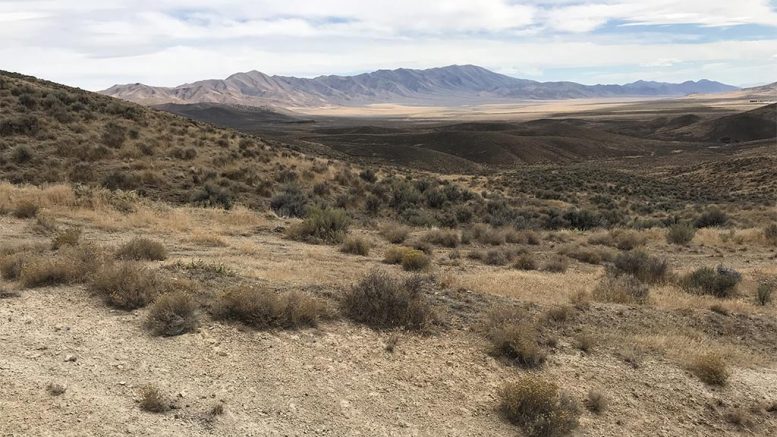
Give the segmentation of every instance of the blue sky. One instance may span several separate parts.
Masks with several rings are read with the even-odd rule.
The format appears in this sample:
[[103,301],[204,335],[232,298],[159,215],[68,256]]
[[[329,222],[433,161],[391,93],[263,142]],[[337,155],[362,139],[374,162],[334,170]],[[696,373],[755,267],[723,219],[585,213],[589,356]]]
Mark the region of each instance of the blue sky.
[[777,2],[769,0],[529,0],[451,0],[429,1],[407,0],[138,0],[0,0],[0,69],[17,71],[93,90],[103,89],[113,84],[137,82],[169,86],[209,78],[222,78],[239,71],[258,70],[271,74],[310,76],[325,74],[353,74],[383,68],[424,68],[454,64],[475,64],[512,76],[545,81],[569,80],[584,83],[624,83],[640,79],[678,82],[706,78],[736,85],[750,85],[777,81]]

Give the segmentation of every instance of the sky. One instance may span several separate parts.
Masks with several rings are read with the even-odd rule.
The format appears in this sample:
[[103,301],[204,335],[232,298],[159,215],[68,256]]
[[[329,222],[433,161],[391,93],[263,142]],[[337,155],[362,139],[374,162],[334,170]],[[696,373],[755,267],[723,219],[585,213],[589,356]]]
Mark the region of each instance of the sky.
[[118,83],[143,83],[160,86],[172,86],[204,79],[223,78],[237,72],[256,70],[271,74],[311,77],[326,74],[356,74],[386,68],[426,68],[457,64],[474,64],[511,76],[542,81],[568,80],[587,84],[632,82],[639,79],[679,82],[704,78],[740,86],[777,82],[777,0],[255,0],[0,0],[0,69],[19,72],[90,90],[101,90]]

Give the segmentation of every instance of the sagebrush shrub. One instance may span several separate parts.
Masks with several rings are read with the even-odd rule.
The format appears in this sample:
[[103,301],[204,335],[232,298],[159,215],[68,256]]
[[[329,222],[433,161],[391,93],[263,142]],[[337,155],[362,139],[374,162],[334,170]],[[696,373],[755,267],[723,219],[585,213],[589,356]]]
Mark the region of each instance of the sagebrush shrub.
[[59,232],[52,238],[52,249],[56,250],[64,246],[76,246],[80,238],[82,232],[81,228],[77,227],[73,227]]
[[728,223],[729,219],[726,213],[721,210],[717,208],[711,208],[700,215],[693,224],[698,228],[711,227],[719,227],[724,226]]
[[145,411],[156,413],[163,413],[171,409],[170,402],[161,392],[157,387],[150,385],[146,385],[141,390],[140,407]]
[[544,363],[547,355],[538,343],[538,334],[534,325],[529,321],[527,316],[519,312],[507,309],[502,310],[496,310],[489,314],[486,327],[487,336],[491,343],[491,351],[493,355],[504,357],[521,366],[529,368],[539,367]]
[[33,218],[37,215],[39,210],[39,206],[33,202],[27,201],[23,201],[17,204],[13,211],[13,216],[20,219]]
[[730,375],[726,361],[724,357],[717,353],[712,352],[698,355],[691,360],[688,364],[688,369],[702,381],[708,384],[721,386],[725,385]]
[[197,328],[198,324],[197,311],[197,305],[192,296],[184,292],[178,291],[164,294],[155,300],[151,306],[144,326],[155,335],[164,336],[175,336],[190,332]]
[[506,384],[500,391],[500,410],[507,420],[521,427],[526,434],[531,437],[553,437],[567,435],[578,426],[578,420],[580,412],[576,402],[566,394],[560,391],[557,385],[538,376],[530,375],[522,378],[518,381]]
[[666,282],[669,278],[671,272],[668,263],[665,259],[652,256],[641,250],[632,250],[634,251],[624,252],[618,255],[613,262],[614,270],[614,274],[626,273],[632,275],[639,280],[643,282],[653,284]]
[[168,287],[155,271],[134,263],[120,263],[116,264],[107,264],[95,273],[89,288],[96,294],[102,297],[106,304],[119,309],[129,310],[144,307],[150,303]]
[[683,222],[681,223],[676,223],[667,228],[666,237],[667,242],[671,244],[684,245],[690,243],[693,239],[697,229],[688,223]]
[[116,252],[116,259],[140,261],[141,260],[150,260],[159,261],[167,259],[167,251],[165,247],[162,243],[146,238],[137,237],[122,245]]
[[766,240],[769,244],[773,245],[777,245],[777,223],[768,224],[764,229],[763,233]]
[[772,301],[772,295],[775,287],[773,283],[763,282],[758,285],[756,293],[756,302],[760,305],[764,306],[768,304]]
[[406,226],[398,224],[389,224],[382,227],[380,232],[383,237],[389,242],[394,244],[398,244],[404,242],[407,238],[410,232],[410,228]]
[[381,271],[372,271],[347,291],[342,298],[341,305],[343,313],[350,319],[377,329],[401,328],[415,330],[422,330],[428,327],[435,319],[434,311],[424,296],[422,290],[422,280],[418,277],[414,276],[404,279],[397,278]]
[[290,227],[288,231],[288,236],[293,239],[317,243],[321,243],[334,244],[342,242],[349,228],[350,220],[346,212],[342,209],[318,208],[311,208],[306,219],[299,223]]
[[269,290],[242,286],[224,292],[217,297],[212,310],[217,319],[238,321],[257,329],[295,329],[305,327],[315,327],[320,320],[329,316],[327,304],[322,300],[304,293],[295,291],[279,293]]
[[39,254],[19,259],[18,269],[18,278],[22,286],[28,288],[84,282],[104,261],[104,255],[102,250],[96,246],[89,244],[82,244],[78,246],[68,246],[60,249],[54,254]]
[[365,238],[353,236],[346,238],[341,248],[341,252],[357,255],[365,256],[369,255],[369,253],[371,246],[369,242]]
[[735,294],[737,285],[741,280],[741,274],[735,270],[721,265],[715,268],[703,267],[697,269],[680,278],[680,284],[684,289],[702,294],[706,294],[721,298],[726,298],[731,297]]
[[606,274],[592,292],[592,297],[599,301],[626,304],[636,303],[641,304],[647,302],[649,295],[649,290],[648,286],[630,274],[616,275],[610,274]]
[[541,270],[546,272],[557,273],[564,273],[568,269],[569,263],[567,258],[563,256],[554,256],[544,264]]
[[538,264],[536,260],[529,254],[525,254],[518,257],[513,266],[515,269],[522,270],[538,270]]
[[431,231],[430,231],[423,236],[423,240],[430,243],[441,246],[452,248],[458,247],[460,243],[460,238],[458,232],[454,230],[444,230],[436,229]]
[[431,258],[419,250],[411,249],[405,251],[401,259],[400,263],[405,271],[420,271],[428,268],[431,263]]

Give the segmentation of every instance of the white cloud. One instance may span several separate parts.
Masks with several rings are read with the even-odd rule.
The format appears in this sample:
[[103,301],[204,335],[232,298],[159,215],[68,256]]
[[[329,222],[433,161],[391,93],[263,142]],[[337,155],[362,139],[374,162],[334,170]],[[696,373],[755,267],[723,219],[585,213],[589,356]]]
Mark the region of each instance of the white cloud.
[[[742,24],[757,24],[777,28],[777,14],[767,0],[534,0],[518,2],[510,0],[451,0],[429,1],[407,0],[223,0],[92,0],[68,1],[46,0],[0,0],[0,57],[3,67],[93,89],[104,88],[116,82],[142,82],[169,85],[254,69],[276,74],[307,75],[362,72],[379,68],[427,67],[470,62],[510,74],[541,79],[555,69],[602,69],[602,77],[630,76],[641,73],[671,76],[704,74],[714,79],[734,81],[732,65],[736,65],[736,82],[774,81],[767,69],[774,68],[776,38],[738,41],[706,37],[705,29]],[[681,36],[660,30],[662,25],[689,24],[703,27]],[[608,23],[622,25],[616,33],[590,34]],[[658,26],[649,30],[631,30],[633,25]],[[609,68],[627,72],[613,73]]]

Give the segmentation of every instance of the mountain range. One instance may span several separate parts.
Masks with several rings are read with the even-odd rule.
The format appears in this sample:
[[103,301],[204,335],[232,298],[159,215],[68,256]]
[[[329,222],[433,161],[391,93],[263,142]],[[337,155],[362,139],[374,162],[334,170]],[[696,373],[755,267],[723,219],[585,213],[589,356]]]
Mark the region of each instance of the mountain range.
[[464,104],[512,101],[517,100],[543,100],[612,97],[643,97],[682,96],[698,93],[713,93],[737,90],[736,87],[708,80],[688,81],[679,84],[648,81],[638,81],[622,85],[585,85],[573,82],[541,82],[511,77],[472,65],[454,65],[422,70],[409,69],[383,70],[351,76],[330,75],[313,78],[303,78],[269,75],[256,71],[234,74],[223,80],[205,80],[173,87],[156,87],[140,84],[116,85],[101,92],[107,95],[149,105],[169,103],[217,103],[262,106],[308,107],[336,105],[352,106],[380,103],[419,104]]

